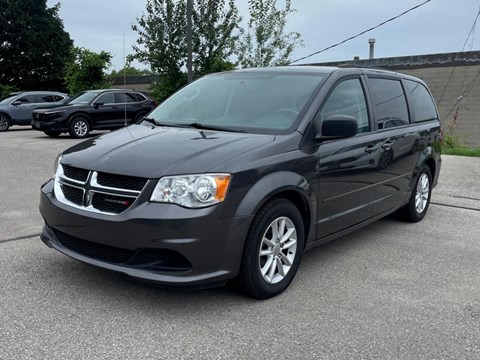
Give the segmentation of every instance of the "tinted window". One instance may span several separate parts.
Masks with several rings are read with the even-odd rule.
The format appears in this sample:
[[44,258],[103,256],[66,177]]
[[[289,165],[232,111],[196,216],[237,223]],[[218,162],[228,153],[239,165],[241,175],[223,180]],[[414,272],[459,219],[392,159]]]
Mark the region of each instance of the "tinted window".
[[55,96],[53,95],[39,95],[38,97],[38,101],[42,103],[47,102],[54,102],[55,100]]
[[332,115],[347,115],[355,117],[358,123],[358,132],[361,133],[370,131],[369,119],[364,92],[361,83],[359,79],[349,79],[351,80],[346,80],[337,85],[328,98],[320,112],[319,115],[321,121]]
[[[116,102],[119,103],[123,103],[140,102],[145,100],[145,98],[141,97],[142,96],[137,93],[116,93],[115,96]],[[140,95],[140,100],[139,98]]]
[[369,79],[369,85],[370,91],[374,105],[375,115],[379,130],[380,129],[405,125],[409,123],[409,118],[407,105],[405,96],[401,82],[397,80],[383,79],[377,79]]
[[135,102],[141,102],[146,100],[146,97],[140,93],[129,93],[127,94],[133,98]]
[[406,90],[409,95],[409,98],[411,102],[411,107],[415,115],[415,121],[418,122],[426,121],[434,119],[437,119],[437,114],[435,106],[431,97],[427,89],[421,84],[417,82],[407,80],[405,82],[406,86]]
[[58,102],[63,100],[64,98],[64,97],[57,95],[52,96],[54,97],[54,102]]
[[96,101],[97,102],[102,102],[105,104],[114,104],[115,102],[115,95],[112,91],[111,93],[107,93],[100,96]]
[[16,100],[19,101],[23,103],[35,103],[36,101],[36,97],[33,95],[28,95],[21,97]]

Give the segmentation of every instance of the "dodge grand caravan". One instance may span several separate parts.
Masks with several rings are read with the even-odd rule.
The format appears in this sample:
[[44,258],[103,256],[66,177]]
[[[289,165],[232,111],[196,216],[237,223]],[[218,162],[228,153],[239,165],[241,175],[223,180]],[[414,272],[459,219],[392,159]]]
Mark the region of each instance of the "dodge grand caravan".
[[85,263],[125,274],[140,280],[170,286],[200,287],[221,285],[231,279],[250,296],[267,299],[287,289],[298,269],[303,251],[348,233],[394,212],[411,222],[420,221],[428,211],[432,189],[437,183],[441,165],[440,153],[441,131],[437,110],[425,82],[413,77],[376,69],[312,67],[279,67],[275,68],[242,70],[205,76],[174,94],[140,122],[115,132],[90,139],[63,152],[55,162],[55,176],[41,188],[40,212],[46,222],[41,237],[48,246]]

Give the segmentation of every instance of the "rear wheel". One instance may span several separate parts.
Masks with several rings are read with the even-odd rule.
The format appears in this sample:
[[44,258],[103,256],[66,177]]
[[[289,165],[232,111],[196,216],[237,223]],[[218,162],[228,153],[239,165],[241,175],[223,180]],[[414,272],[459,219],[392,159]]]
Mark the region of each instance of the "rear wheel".
[[59,131],[44,131],[45,134],[50,137],[57,137],[62,133]]
[[249,231],[246,241],[239,276],[236,281],[239,288],[250,296],[260,299],[266,299],[278,295],[286,289],[293,279],[299,266],[305,242],[302,217],[295,205],[283,198],[270,202],[261,209],[255,218]]
[[84,138],[88,136],[90,129],[89,123],[88,120],[82,117],[76,117],[71,120],[69,128],[69,133],[72,137],[77,138]]
[[404,220],[411,222],[417,222],[423,219],[427,212],[430,202],[432,186],[432,177],[431,172],[429,167],[425,166],[420,170],[418,175],[408,204],[403,208],[399,210],[399,213]]
[[6,131],[9,129],[10,125],[10,120],[8,116],[4,114],[0,114],[0,132]]

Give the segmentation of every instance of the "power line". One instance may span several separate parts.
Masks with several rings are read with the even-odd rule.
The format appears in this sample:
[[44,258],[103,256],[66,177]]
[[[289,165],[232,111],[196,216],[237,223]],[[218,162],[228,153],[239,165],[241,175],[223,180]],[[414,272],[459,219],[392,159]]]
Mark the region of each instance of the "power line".
[[[463,52],[467,44],[470,37],[475,30],[477,22],[480,16],[480,6],[472,26],[462,47],[461,52]],[[440,105],[443,99],[447,89],[452,79],[456,69],[455,65],[452,70],[438,102],[438,106]],[[463,89],[463,83],[462,85],[462,91]],[[449,115],[451,112],[450,110]]]
[[361,32],[342,41],[315,52],[308,55],[292,61],[289,65],[308,58],[321,53],[338,46],[343,44],[360,36],[366,33],[376,29],[386,24],[387,23],[392,21],[422,6],[431,1],[432,0],[426,0],[426,1],[407,10],[398,15],[386,20],[379,24],[375,26]]

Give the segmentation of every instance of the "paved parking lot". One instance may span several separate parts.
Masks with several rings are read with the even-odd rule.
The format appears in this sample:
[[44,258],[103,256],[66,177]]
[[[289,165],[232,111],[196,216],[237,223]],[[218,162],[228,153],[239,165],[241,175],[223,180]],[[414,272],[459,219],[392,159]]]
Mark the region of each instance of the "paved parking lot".
[[406,224],[392,217],[380,221],[364,229],[305,253],[296,279],[285,293],[268,301],[256,301],[224,288],[201,291],[175,291],[142,285],[121,276],[85,266],[46,247],[37,237],[43,223],[38,211],[39,186],[52,175],[54,159],[60,151],[78,142],[67,137],[52,139],[28,129],[0,133],[0,359],[268,359],[480,359],[480,159],[444,156],[440,185],[434,192],[431,206],[426,218],[419,224]]

